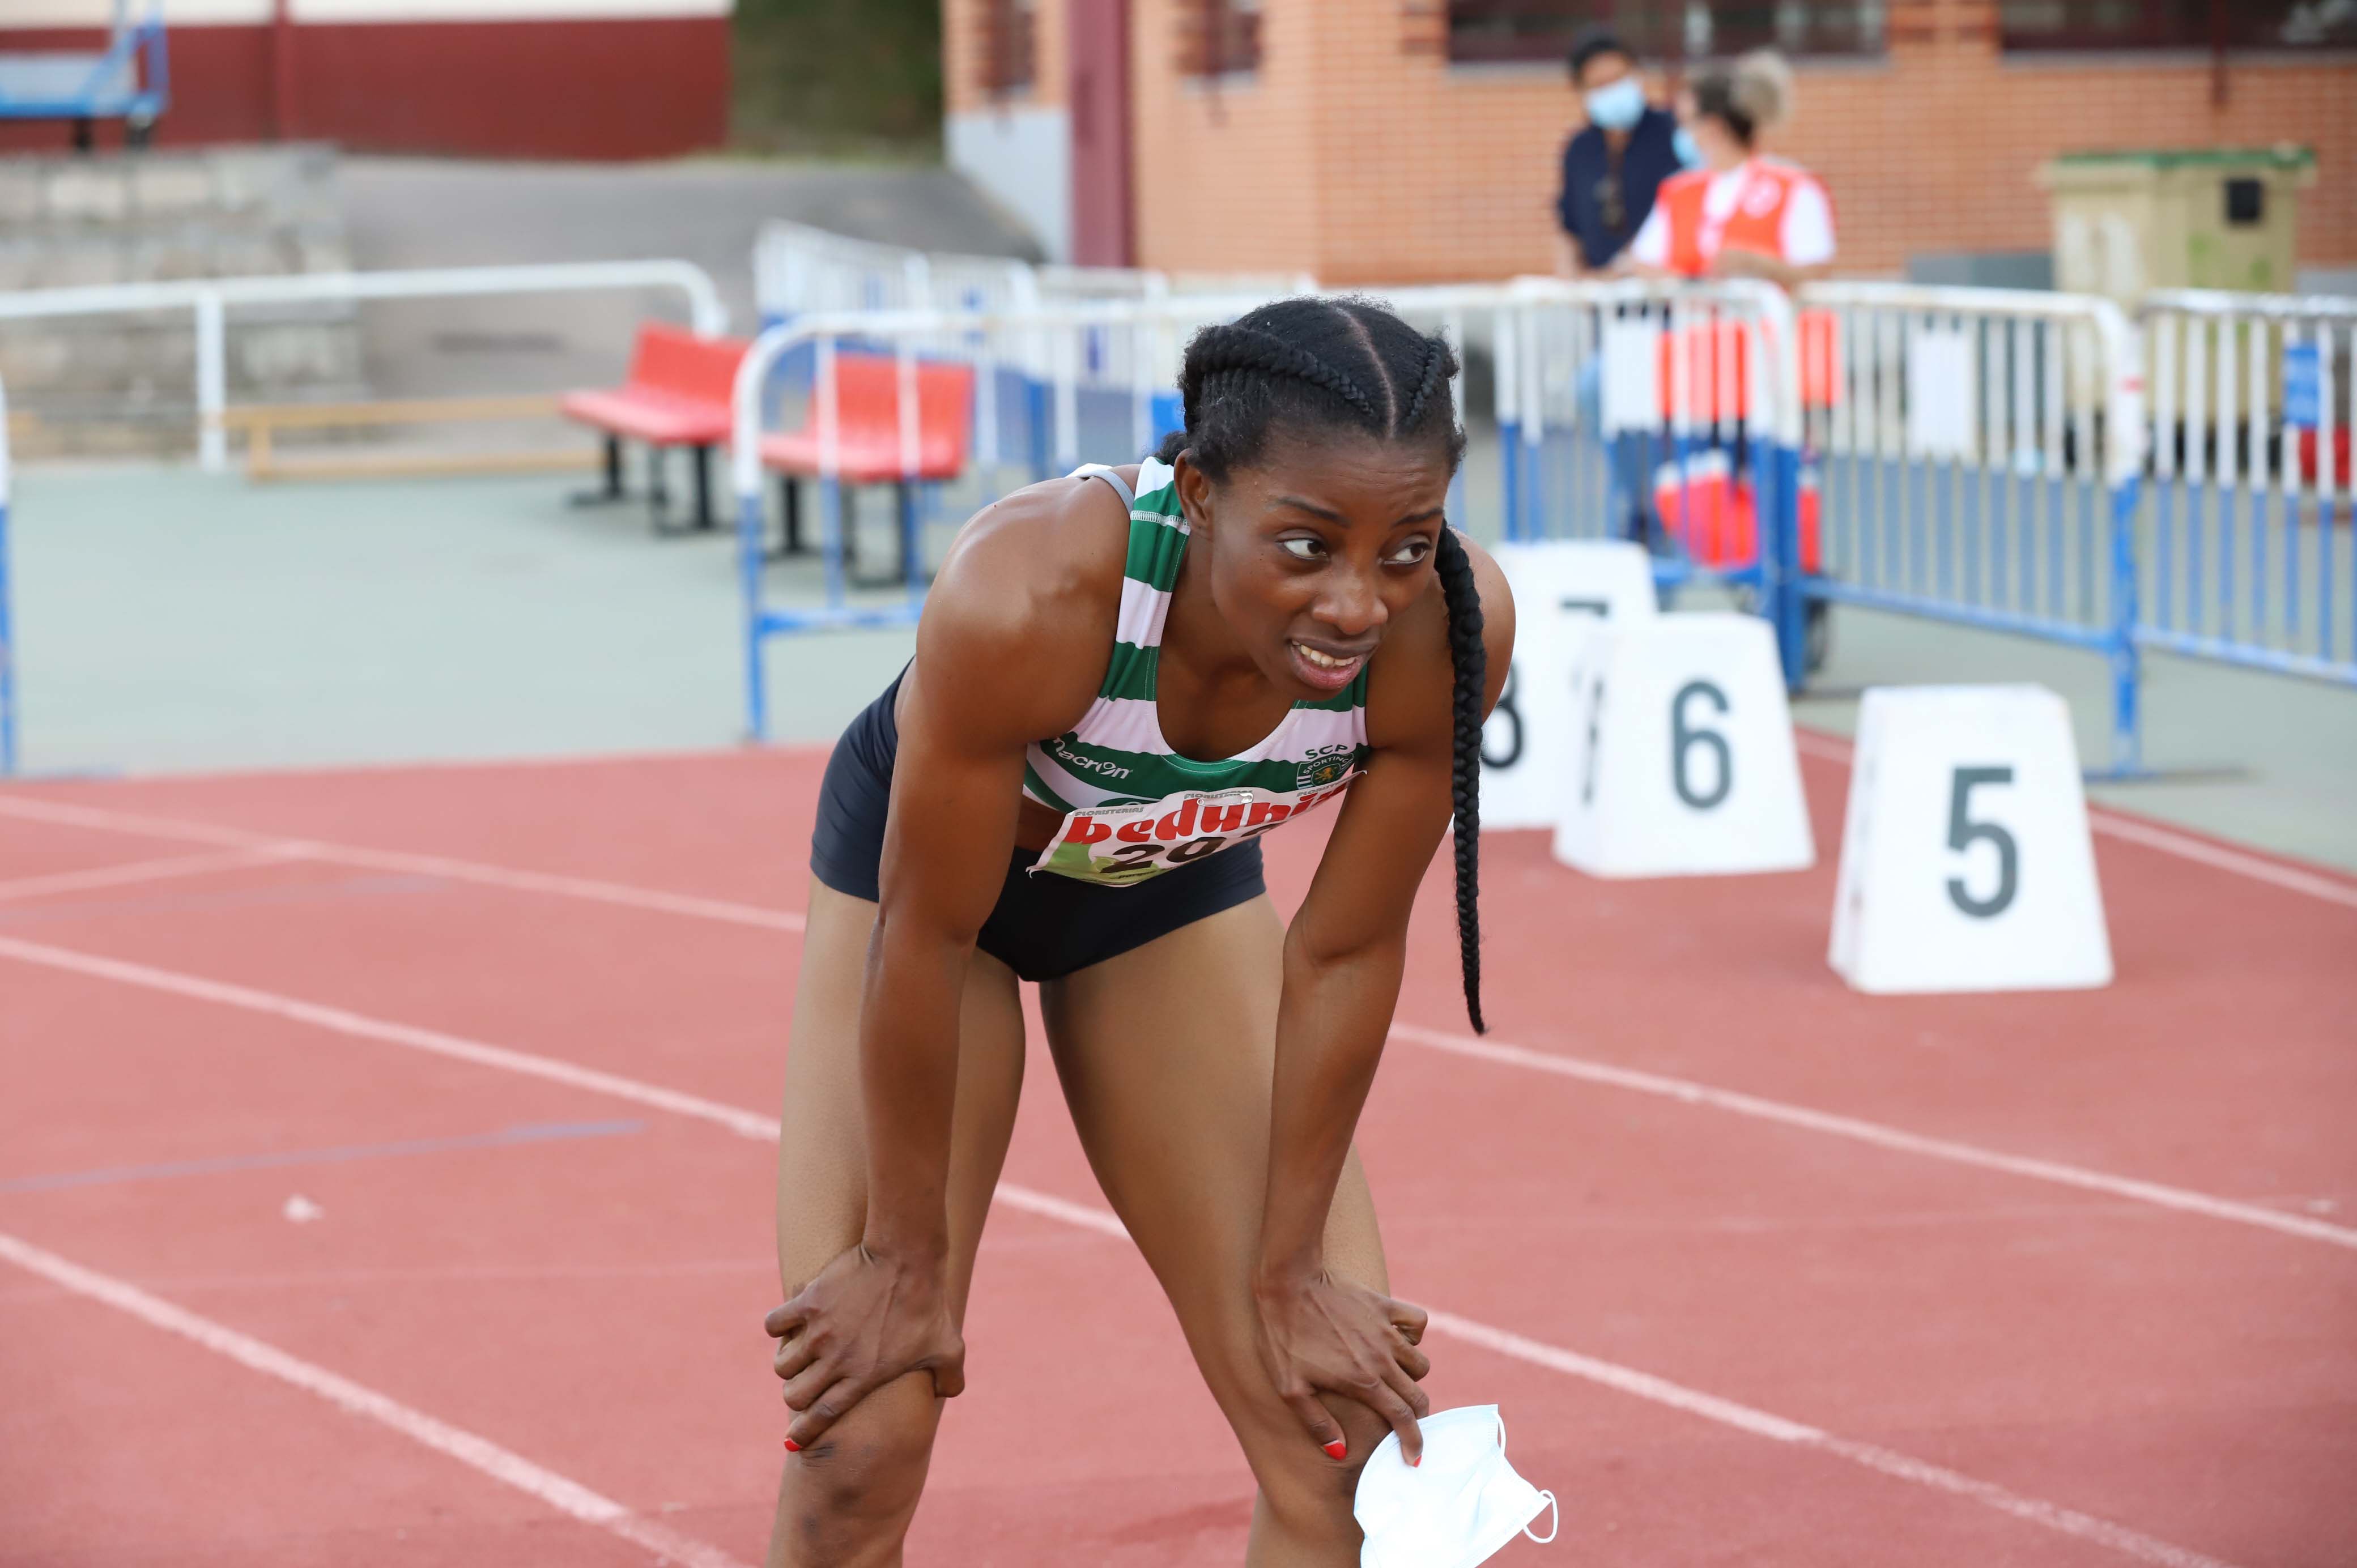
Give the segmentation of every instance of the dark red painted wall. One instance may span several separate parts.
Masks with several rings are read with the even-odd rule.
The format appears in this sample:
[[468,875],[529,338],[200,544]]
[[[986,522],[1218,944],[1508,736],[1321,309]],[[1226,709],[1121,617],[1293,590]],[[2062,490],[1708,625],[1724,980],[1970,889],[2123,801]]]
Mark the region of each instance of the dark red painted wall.
[[[521,22],[307,25],[291,29],[295,91],[286,134],[292,138],[333,141],[353,151],[599,159],[669,156],[718,145],[726,138],[730,86],[728,19],[709,17]],[[267,140],[273,133],[273,35],[269,27],[179,27],[169,33],[172,105],[158,127],[159,145]],[[96,32],[0,29],[0,49],[96,48],[104,41]],[[0,149],[65,148],[66,126],[0,123]],[[102,128],[102,145],[112,145],[120,129]]]

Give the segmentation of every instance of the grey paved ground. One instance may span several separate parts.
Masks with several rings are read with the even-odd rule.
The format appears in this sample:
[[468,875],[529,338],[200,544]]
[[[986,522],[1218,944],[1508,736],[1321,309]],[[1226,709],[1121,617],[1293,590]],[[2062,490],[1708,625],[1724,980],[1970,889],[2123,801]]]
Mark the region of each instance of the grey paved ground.
[[[582,510],[564,504],[565,480],[537,478],[262,488],[168,469],[30,472],[19,482],[16,555],[27,761],[33,771],[217,769],[696,747],[732,744],[741,736],[739,619],[731,547],[724,537],[651,540],[638,508]],[[2357,692],[2158,659],[2148,684],[2148,759],[2166,775],[2160,781],[2098,789],[2101,799],[2262,846],[2357,869]],[[2064,693],[2078,717],[2083,757],[2104,757],[2108,691],[2097,660],[2045,645],[1842,609],[1823,694],[1799,702],[1802,721],[1841,731],[1853,722],[1856,688],[1872,682],[2038,680]],[[828,741],[909,654],[908,632],[780,639],[770,653],[779,738]],[[813,596],[809,567],[773,568],[780,594]]]

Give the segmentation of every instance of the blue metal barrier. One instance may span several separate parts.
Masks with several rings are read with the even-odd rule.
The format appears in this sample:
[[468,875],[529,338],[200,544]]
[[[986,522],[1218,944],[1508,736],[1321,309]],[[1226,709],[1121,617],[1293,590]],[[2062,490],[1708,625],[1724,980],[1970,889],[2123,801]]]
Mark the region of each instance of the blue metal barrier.
[[[1809,285],[1801,293],[1803,308],[1825,313],[1824,374],[1813,375],[1806,444],[1823,456],[1819,504],[1823,571],[1785,578],[1792,598],[1853,605],[2046,639],[2104,658],[2113,688],[2110,776],[2141,772],[2138,511],[2144,430],[2135,344],[2122,315],[2105,300],[2019,292],[1846,283]],[[1797,481],[1779,495],[1780,551],[1803,532]],[[1775,610],[1781,628],[1792,617],[1787,605]]]
[[2357,301],[2171,290],[2147,297],[2140,310],[2152,380],[2153,456],[2150,506],[2137,522],[2150,556],[2141,577],[2148,607],[2135,627],[2139,644],[2169,652],[2357,685],[2357,553],[2335,534],[2351,521],[2349,374],[2357,348]]

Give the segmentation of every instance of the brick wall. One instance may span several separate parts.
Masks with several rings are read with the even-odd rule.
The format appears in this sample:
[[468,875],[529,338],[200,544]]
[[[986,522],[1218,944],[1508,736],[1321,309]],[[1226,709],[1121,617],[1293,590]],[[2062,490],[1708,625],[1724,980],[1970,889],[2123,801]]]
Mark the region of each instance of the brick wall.
[[[1559,66],[1453,67],[1445,58],[1440,0],[1265,0],[1263,70],[1254,80],[1211,88],[1175,76],[1181,0],[1135,0],[1133,27],[1141,263],[1175,269],[1306,269],[1340,285],[1493,277],[1552,267],[1555,161],[1577,116],[1576,100]],[[2060,151],[2114,147],[2307,143],[2318,151],[2319,181],[2302,193],[2299,254],[2305,266],[2357,263],[2357,64],[2348,55],[2234,57],[2224,105],[2213,105],[2209,59],[2191,56],[2001,57],[1990,0],[1903,0],[1891,8],[1891,48],[1878,60],[1802,65],[1795,118],[1769,137],[1770,147],[1818,171],[1836,201],[1845,271],[1893,274],[1911,253],[2044,250],[2051,242],[2046,202],[2030,180],[2036,164]],[[1039,0],[1044,37],[1060,2]],[[978,9],[978,0],[950,0],[950,15]]]

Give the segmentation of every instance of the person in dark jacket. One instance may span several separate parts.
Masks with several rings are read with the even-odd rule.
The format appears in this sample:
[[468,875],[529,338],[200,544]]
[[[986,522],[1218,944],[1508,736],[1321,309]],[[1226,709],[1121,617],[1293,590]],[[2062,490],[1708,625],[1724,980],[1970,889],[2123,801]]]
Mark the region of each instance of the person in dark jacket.
[[1592,27],[1579,35],[1567,57],[1571,77],[1581,96],[1587,123],[1569,138],[1564,149],[1557,215],[1561,229],[1559,270],[1565,276],[1581,276],[1605,270],[1628,246],[1652,209],[1659,186],[1684,166],[1676,145],[1677,121],[1673,113],[1648,102],[1636,57],[1615,33]]

